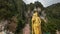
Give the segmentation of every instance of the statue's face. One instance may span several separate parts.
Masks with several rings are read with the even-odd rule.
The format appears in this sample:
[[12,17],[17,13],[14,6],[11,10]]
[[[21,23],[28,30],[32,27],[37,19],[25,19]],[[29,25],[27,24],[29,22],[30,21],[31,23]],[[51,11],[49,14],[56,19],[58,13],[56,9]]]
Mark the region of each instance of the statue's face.
[[36,12],[32,15],[36,17],[38,16],[38,13]]

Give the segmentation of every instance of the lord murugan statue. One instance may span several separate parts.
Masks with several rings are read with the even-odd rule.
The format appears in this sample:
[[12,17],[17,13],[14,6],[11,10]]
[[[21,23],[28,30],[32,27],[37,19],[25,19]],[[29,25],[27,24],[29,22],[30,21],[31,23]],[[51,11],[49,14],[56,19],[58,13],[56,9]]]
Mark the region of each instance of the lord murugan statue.
[[38,15],[38,12],[36,10],[34,14],[33,12],[32,21],[32,34],[42,34],[41,31],[41,19]]

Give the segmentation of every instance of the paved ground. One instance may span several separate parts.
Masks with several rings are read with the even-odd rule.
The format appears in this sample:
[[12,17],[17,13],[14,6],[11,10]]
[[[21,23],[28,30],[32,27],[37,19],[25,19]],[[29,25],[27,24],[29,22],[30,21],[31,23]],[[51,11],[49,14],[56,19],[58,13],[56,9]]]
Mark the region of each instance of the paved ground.
[[30,28],[29,24],[26,24],[25,28],[23,30],[23,34],[30,34]]
[[5,34],[5,32],[3,31],[1,32],[0,33],[1,34]]

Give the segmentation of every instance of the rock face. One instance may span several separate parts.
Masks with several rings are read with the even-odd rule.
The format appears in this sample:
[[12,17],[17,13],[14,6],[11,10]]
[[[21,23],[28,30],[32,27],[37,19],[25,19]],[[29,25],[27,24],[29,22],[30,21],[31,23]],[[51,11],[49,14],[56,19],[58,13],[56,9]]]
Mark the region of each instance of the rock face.
[[17,21],[16,17],[13,17],[11,21],[10,20],[8,24],[7,24],[8,26],[8,30],[11,32],[15,32],[17,26],[17,22],[15,21]]
[[8,26],[9,29],[7,29],[11,32],[15,32],[17,24],[13,22],[11,22]]
[[60,31],[56,30],[56,34],[60,34]]
[[23,30],[23,34],[30,34],[30,28],[29,24],[26,24],[25,28]]
[[10,22],[10,20],[1,20],[0,23],[0,30],[1,34],[3,30],[4,32],[5,30],[11,32],[13,32],[14,33],[16,29],[17,25],[16,18],[14,16],[13,18]]
[[0,32],[4,30],[5,28],[5,24],[6,26],[8,22],[6,21],[8,20],[2,20],[0,23]]
[[0,34],[5,34],[5,32],[0,32]]

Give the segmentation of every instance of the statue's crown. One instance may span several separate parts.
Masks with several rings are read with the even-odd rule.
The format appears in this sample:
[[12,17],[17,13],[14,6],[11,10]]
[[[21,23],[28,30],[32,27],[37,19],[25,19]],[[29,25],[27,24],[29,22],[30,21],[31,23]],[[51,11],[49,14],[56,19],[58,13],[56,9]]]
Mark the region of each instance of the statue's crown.
[[35,6],[34,11],[37,11],[37,8]]

